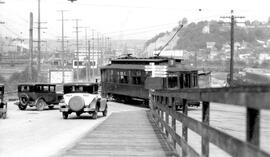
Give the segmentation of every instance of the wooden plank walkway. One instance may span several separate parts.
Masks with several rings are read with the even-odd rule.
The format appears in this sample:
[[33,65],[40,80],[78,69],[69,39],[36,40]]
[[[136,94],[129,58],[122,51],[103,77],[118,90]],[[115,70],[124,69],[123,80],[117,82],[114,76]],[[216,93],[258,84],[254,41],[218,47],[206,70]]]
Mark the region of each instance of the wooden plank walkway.
[[149,115],[148,111],[131,111],[127,112],[114,113],[106,120],[95,129],[89,133],[79,141],[75,145],[75,146],[65,152],[62,156],[69,157],[96,156],[146,156],[152,156],[156,157],[161,156],[178,156],[168,144],[165,138],[164,139],[164,134],[159,131],[157,127],[151,119]]

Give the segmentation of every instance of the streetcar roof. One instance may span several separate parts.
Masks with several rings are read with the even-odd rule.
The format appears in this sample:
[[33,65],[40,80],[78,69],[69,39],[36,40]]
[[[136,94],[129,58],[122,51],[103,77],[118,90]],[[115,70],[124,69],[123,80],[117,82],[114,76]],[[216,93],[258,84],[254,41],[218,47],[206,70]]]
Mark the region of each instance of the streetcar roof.
[[92,82],[72,82],[70,83],[65,83],[64,86],[85,86],[98,85],[98,83]]
[[[112,64],[140,64],[149,65],[149,63],[153,63],[157,64],[168,63],[168,61],[172,58],[162,58],[158,57],[160,58],[120,58],[112,60],[111,61]],[[181,59],[173,59],[178,63],[179,63],[183,60]]]
[[[112,64],[108,65],[100,68],[103,69],[122,69],[129,70],[134,69],[141,70],[145,70],[145,65],[133,64],[124,64],[126,65],[120,64]],[[174,66],[172,67],[168,66],[168,71],[173,71],[171,72],[176,71],[174,72],[179,71],[197,71],[197,69],[190,67],[183,65],[185,64],[179,64],[181,65]]]
[[54,85],[54,86],[57,84],[49,83],[37,83],[31,82],[27,82],[25,83],[20,83],[18,84],[19,86],[24,85],[34,86],[37,85]]

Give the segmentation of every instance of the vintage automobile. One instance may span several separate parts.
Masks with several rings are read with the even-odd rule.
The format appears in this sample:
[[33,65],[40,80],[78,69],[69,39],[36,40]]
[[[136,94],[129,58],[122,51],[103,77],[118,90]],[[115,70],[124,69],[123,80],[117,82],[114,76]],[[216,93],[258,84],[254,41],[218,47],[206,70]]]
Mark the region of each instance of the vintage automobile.
[[20,110],[24,110],[29,106],[31,107],[36,106],[37,110],[42,111],[47,105],[49,109],[53,109],[55,105],[58,105],[63,96],[63,94],[61,93],[57,93],[56,90],[56,84],[44,83],[23,83],[18,85],[18,93],[19,101],[18,106]]
[[0,84],[0,118],[1,118],[5,119],[7,115],[7,103],[4,99],[4,85],[2,84]]
[[108,108],[107,103],[107,99],[101,97],[98,93],[98,83],[68,83],[63,85],[64,93],[63,98],[59,104],[60,108],[59,108],[62,113],[63,119],[67,119],[69,114],[73,112],[75,112],[77,116],[79,116],[83,113],[87,112],[87,113],[91,114],[93,119],[96,119],[97,117],[98,112],[102,112],[103,116],[107,116],[107,112]]

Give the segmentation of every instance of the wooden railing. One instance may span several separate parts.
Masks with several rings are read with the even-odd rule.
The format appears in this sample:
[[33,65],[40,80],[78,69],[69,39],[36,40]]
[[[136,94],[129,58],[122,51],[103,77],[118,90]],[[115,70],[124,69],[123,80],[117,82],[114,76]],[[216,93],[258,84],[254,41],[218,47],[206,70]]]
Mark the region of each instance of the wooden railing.
[[[186,89],[175,91],[151,91],[150,95],[151,99],[150,106],[153,117],[157,124],[171,142],[173,146],[180,145],[182,152],[182,156],[202,156],[209,157],[209,143],[212,143],[229,154],[236,157],[257,157],[255,156],[264,157],[270,157],[268,153],[260,149],[260,110],[270,110],[270,85],[266,86],[251,86],[219,88],[193,89]],[[245,107],[247,111],[246,114],[246,141],[240,140],[209,125],[210,115],[210,102],[214,102],[226,104],[230,104]],[[202,122],[199,121],[187,116],[188,111],[187,100],[193,100],[200,101],[202,105]],[[196,152],[195,149],[188,144],[188,128],[201,136],[201,153]],[[182,136],[180,136],[176,130],[176,121],[182,123]],[[176,111],[176,103],[180,100],[183,106],[182,111]]]

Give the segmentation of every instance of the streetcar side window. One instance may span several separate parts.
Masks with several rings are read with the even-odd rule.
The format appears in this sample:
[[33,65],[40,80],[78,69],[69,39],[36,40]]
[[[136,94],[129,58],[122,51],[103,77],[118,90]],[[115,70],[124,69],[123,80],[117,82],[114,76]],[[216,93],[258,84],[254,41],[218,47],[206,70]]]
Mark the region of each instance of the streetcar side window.
[[132,84],[138,84],[136,85],[142,84],[141,77],[141,71],[133,71],[131,72],[132,76]]
[[185,76],[185,80],[184,85],[186,88],[190,88],[191,82],[190,76],[192,76],[190,74],[186,74]]
[[196,87],[198,86],[198,77],[197,73],[194,73],[193,76],[193,81],[194,85],[193,83],[194,87]]
[[110,77],[109,82],[114,82],[114,70],[110,70],[109,73],[109,79]]
[[106,74],[106,70],[101,70],[101,81],[103,82],[107,82],[106,77],[107,79]]
[[175,74],[169,74],[168,77],[168,88],[177,88],[178,86],[178,82],[177,75]]
[[184,77],[185,79],[184,75],[185,77],[184,73],[181,73],[179,78],[180,82],[180,88],[184,88]]
[[126,71],[120,71],[119,74],[119,83],[128,83],[128,76]]

